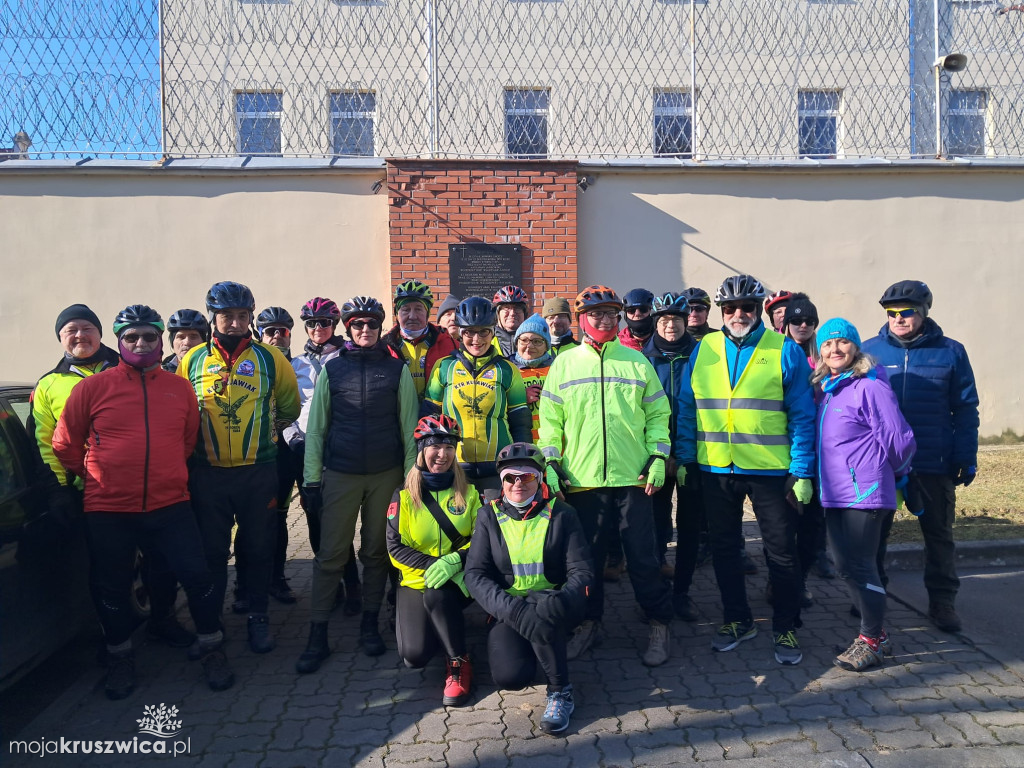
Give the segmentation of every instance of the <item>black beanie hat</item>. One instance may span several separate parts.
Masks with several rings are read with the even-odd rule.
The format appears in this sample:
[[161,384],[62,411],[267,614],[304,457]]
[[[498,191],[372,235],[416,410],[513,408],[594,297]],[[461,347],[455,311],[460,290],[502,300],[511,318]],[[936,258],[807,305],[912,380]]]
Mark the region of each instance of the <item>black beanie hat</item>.
[[802,293],[797,293],[792,296],[787,303],[783,323],[783,328],[794,320],[807,318],[813,320],[816,324],[819,320],[818,311],[807,295]]
[[63,327],[70,322],[77,319],[88,321],[96,327],[102,336],[102,326],[100,321],[96,314],[85,304],[73,304],[65,309],[57,316],[55,328],[55,332],[58,338],[60,338],[60,332]]

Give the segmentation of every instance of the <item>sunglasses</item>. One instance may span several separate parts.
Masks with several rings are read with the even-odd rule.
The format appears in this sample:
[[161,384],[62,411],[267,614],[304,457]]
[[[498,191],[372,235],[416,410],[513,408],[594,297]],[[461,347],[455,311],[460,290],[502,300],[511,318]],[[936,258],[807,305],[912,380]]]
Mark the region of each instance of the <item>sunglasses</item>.
[[331,327],[335,324],[331,321],[326,319],[313,319],[305,321],[305,325],[306,329],[323,328]]
[[357,331],[362,330],[367,327],[372,330],[378,330],[382,328],[382,324],[381,321],[374,319],[358,320],[358,319],[350,322],[348,327]]
[[754,302],[745,302],[741,304],[726,304],[722,306],[722,310],[723,314],[734,314],[739,311],[748,314],[754,313],[758,309],[758,304]]
[[889,318],[893,318],[897,317],[904,318],[909,318],[918,313],[918,309],[911,307],[907,308],[890,308],[885,310]]
[[263,335],[272,337],[278,335],[282,335],[284,336],[289,335],[289,331],[287,328],[276,327],[272,328],[263,328]]
[[520,474],[508,473],[501,478],[505,484],[511,485],[515,485],[517,482],[524,485],[536,480],[536,476],[533,474]]
[[122,336],[121,339],[125,344],[132,345],[136,343],[141,339],[147,343],[153,343],[159,340],[160,337],[158,333],[154,332],[146,332],[142,333],[127,333]]
[[788,325],[806,326],[815,327],[819,321],[812,319],[804,318],[800,318],[789,321]]

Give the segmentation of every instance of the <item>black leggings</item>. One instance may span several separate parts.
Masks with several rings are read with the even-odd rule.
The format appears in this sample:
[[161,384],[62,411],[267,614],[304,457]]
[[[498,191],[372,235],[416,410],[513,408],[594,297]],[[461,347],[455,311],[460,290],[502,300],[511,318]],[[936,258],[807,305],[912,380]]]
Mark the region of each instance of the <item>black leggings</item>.
[[829,539],[839,576],[846,581],[851,598],[861,614],[860,634],[876,639],[881,635],[886,604],[886,592],[876,559],[886,522],[891,519],[892,512],[888,510],[842,509],[826,509],[826,521]]
[[426,666],[436,653],[440,644],[449,658],[466,656],[464,610],[471,602],[454,583],[448,582],[439,589],[426,588],[422,590],[399,586],[397,591],[396,614],[396,633],[398,653],[408,667],[417,669]]
[[487,639],[488,659],[493,681],[498,688],[508,690],[520,690],[532,684],[536,673],[538,660],[547,679],[549,691],[559,691],[569,684],[567,649],[567,640],[564,632],[558,632],[551,644],[533,645],[510,626],[500,621],[491,627]]

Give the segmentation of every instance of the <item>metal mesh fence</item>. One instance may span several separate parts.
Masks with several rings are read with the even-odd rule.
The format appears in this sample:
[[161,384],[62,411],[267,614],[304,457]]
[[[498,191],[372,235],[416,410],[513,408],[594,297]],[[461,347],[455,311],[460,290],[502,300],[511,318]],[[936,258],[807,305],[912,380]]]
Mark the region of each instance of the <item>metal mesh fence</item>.
[[[990,0],[767,0],[758,4],[735,0],[79,0],[0,0],[0,142],[30,139],[29,156],[208,157],[242,155],[313,157],[677,157],[698,159],[901,158],[944,156],[1021,157],[1024,152],[1024,9]],[[937,58],[964,53],[966,69],[955,58],[936,68]]]

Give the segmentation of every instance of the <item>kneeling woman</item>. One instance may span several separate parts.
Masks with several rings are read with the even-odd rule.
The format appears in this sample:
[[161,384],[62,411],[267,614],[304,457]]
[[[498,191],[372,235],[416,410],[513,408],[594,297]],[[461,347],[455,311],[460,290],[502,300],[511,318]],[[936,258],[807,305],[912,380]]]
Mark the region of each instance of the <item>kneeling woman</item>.
[[471,602],[463,580],[463,568],[481,501],[455,459],[456,445],[460,438],[458,424],[446,415],[420,418],[414,433],[418,457],[406,477],[405,486],[395,493],[387,514],[387,547],[391,560],[401,574],[396,603],[396,630],[398,653],[409,668],[422,668],[431,660],[440,644],[445,649],[448,671],[442,703],[449,707],[465,704],[470,694],[472,670],[467,654],[463,610]]
[[568,672],[567,637],[584,616],[586,591],[593,579],[589,550],[576,512],[565,503],[555,500],[548,486],[543,483],[545,460],[539,449],[528,443],[513,443],[498,452],[496,466],[503,486],[500,499],[482,508],[466,564],[465,579],[471,595],[495,619],[488,636],[488,657],[493,679],[498,688],[517,690],[532,684],[538,660],[548,682],[546,708],[540,724],[544,732],[557,733],[566,730],[574,706]]

